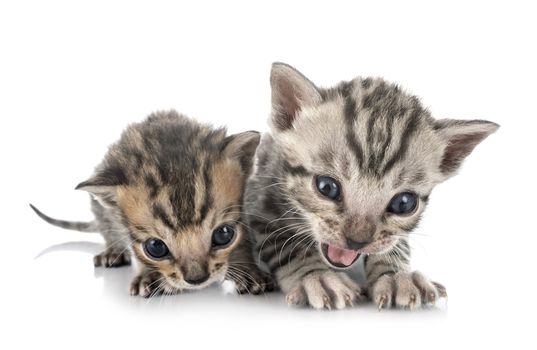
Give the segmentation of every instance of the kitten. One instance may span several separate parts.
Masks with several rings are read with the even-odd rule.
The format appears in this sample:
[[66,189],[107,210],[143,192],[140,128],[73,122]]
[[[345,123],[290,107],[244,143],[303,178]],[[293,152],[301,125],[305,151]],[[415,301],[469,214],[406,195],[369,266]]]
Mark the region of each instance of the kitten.
[[174,111],[151,114],[145,121],[128,126],[118,142],[111,146],[103,161],[90,179],[79,184],[76,188],[91,193],[91,205],[96,220],[85,223],[63,221],[50,218],[32,206],[36,213],[47,222],[65,228],[88,232],[101,232],[106,242],[106,249],[94,258],[94,266],[115,267],[129,264],[133,256],[142,268],[130,286],[131,294],[147,297],[161,293],[167,294],[189,289],[199,289],[226,278],[234,281],[239,292],[260,293],[271,286],[265,275],[256,268],[246,233],[240,219],[241,203],[246,179],[251,171],[254,154],[260,139],[259,133],[253,131],[227,136],[224,128],[214,129],[181,115]]
[[[447,294],[443,286],[410,269],[410,251],[407,234],[416,227],[434,186],[454,175],[464,159],[475,146],[498,128],[498,124],[481,120],[434,120],[415,96],[407,94],[397,86],[376,78],[357,78],[328,89],[319,88],[291,66],[275,62],[271,71],[272,111],[270,121],[272,134],[264,136],[257,151],[257,169],[247,184],[245,214],[260,259],[274,275],[290,304],[308,304],[315,308],[342,308],[359,300],[366,294],[381,308],[393,306],[415,308],[434,302]],[[363,254],[368,288],[364,291],[342,271],[355,263]]]

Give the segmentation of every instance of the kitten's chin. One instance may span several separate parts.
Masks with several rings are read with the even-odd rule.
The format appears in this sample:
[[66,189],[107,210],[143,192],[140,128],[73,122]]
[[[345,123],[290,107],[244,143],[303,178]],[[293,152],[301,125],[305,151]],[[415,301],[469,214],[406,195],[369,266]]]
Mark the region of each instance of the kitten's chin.
[[357,261],[360,256],[360,252],[356,250],[346,249],[340,248],[323,242],[320,246],[321,253],[326,262],[331,266],[335,268],[341,269],[345,269],[349,268]]

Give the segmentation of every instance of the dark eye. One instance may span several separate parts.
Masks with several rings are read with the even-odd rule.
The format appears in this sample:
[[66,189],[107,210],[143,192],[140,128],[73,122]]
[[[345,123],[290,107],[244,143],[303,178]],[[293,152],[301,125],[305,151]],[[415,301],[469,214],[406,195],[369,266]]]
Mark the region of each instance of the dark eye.
[[145,241],[144,246],[145,252],[151,257],[157,259],[161,259],[169,255],[169,251],[167,246],[166,245],[162,240],[158,239],[148,239],[150,240]]
[[316,176],[316,185],[319,192],[324,196],[334,200],[338,199],[340,195],[340,187],[336,179],[326,176]]
[[234,236],[235,232],[234,228],[228,225],[223,225],[214,230],[212,236],[212,243],[214,247],[221,247],[226,245],[230,243],[232,240]]
[[418,199],[415,193],[407,192],[403,192],[394,196],[388,206],[387,211],[392,213],[401,215],[402,214],[408,214],[413,212],[416,208],[418,203]]

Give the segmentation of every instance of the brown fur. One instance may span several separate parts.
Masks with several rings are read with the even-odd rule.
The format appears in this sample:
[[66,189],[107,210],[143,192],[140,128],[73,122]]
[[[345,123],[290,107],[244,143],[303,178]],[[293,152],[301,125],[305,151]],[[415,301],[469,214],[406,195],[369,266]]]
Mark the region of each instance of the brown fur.
[[[152,114],[143,122],[129,126],[118,142],[111,146],[108,153],[91,178],[78,185],[77,189],[88,191],[93,196],[92,207],[97,219],[88,225],[101,232],[106,242],[106,250],[94,259],[96,266],[114,267],[129,264],[132,253],[142,268],[131,286],[131,293],[147,297],[160,293],[173,293],[181,290],[202,288],[214,282],[228,278],[236,282],[239,292],[260,293],[270,286],[267,277],[256,267],[241,219],[241,205],[245,182],[251,170],[253,157],[259,141],[259,133],[248,132],[227,136],[225,129],[216,129],[170,111]],[[235,231],[229,245],[214,245],[213,233],[224,225]],[[147,244],[152,240],[160,240],[167,248],[168,255],[157,259],[147,252]],[[75,228],[64,221],[62,227]],[[49,222],[55,223],[53,219],[47,217]]]

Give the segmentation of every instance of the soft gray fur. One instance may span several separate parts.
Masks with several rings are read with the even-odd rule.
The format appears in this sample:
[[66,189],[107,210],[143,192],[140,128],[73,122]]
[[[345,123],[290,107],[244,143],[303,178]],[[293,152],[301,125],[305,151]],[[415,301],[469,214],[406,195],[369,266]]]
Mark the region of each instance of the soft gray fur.
[[[480,120],[434,120],[415,96],[410,95],[395,85],[378,78],[357,78],[328,89],[319,88],[292,67],[277,62],[272,68],[271,77],[272,97],[271,134],[264,135],[257,152],[257,167],[247,186],[245,214],[259,259],[272,272],[290,304],[309,305],[315,308],[343,308],[368,295],[380,308],[394,306],[414,308],[433,303],[446,294],[443,286],[410,269],[410,250],[407,239],[408,233],[416,227],[434,187],[455,174],[462,162],[475,146],[498,128],[498,124]],[[326,258],[328,247],[351,254],[360,254],[364,259],[367,284],[363,289]],[[394,195],[412,191],[418,201],[414,211],[403,216],[386,210]],[[321,195],[316,186],[317,176],[329,176],[337,180],[342,195],[334,201]]]

